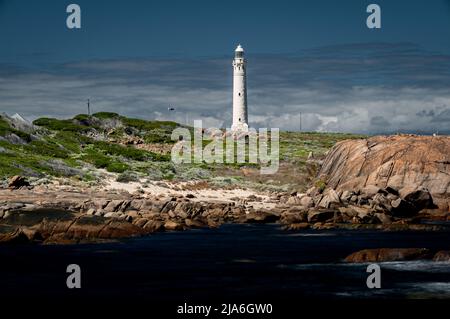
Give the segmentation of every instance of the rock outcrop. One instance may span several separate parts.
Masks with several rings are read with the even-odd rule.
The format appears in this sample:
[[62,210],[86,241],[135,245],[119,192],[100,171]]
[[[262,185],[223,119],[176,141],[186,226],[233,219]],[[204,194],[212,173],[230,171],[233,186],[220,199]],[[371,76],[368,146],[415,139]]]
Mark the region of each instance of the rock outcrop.
[[[337,191],[352,191],[361,190],[369,186],[375,186],[379,188],[391,188],[400,192],[401,197],[408,202],[412,200],[416,203],[420,203],[417,210],[429,205],[431,199],[422,197],[423,193],[416,193],[417,189],[426,189],[431,195],[435,203],[442,210],[449,210],[448,204],[450,197],[450,136],[431,136],[397,135],[395,136],[378,136],[365,139],[343,141],[336,144],[329,152],[324,161],[319,173],[319,178],[323,180],[328,187]],[[402,202],[396,204],[402,206]]]
[[353,253],[345,258],[345,261],[351,263],[381,262],[396,261],[405,261],[412,260],[425,259],[430,257],[430,250],[423,248],[381,248],[379,249],[367,249],[363,250]]
[[442,262],[449,262],[450,264],[450,251],[440,251],[436,253],[433,258],[433,261]]
[[[394,136],[390,137],[375,137],[364,140],[352,140],[338,143],[327,156],[320,171],[320,181],[305,193],[293,192],[272,193],[267,199],[253,195],[245,197],[235,197],[222,201],[218,200],[204,201],[189,193],[184,195],[167,192],[165,196],[137,193],[133,194],[123,191],[103,191],[93,188],[75,188],[62,185],[54,186],[30,186],[24,178],[17,176],[10,180],[9,189],[0,189],[0,242],[17,243],[27,242],[62,243],[103,240],[144,235],[158,231],[174,231],[203,227],[217,227],[224,223],[279,223],[286,229],[298,231],[305,229],[330,229],[335,228],[356,229],[411,230],[449,230],[450,213],[448,208],[450,175],[449,160],[449,137]],[[394,252],[382,250],[377,252],[370,251],[356,256],[358,260],[382,260],[396,258],[409,258],[409,251]]]
[[14,176],[8,179],[8,187],[11,189],[17,189],[21,187],[26,187],[30,186],[29,182],[24,177],[20,176]]
[[144,197],[127,193],[97,192],[93,190],[73,191],[52,190],[36,188],[32,190],[25,188],[13,190],[0,190],[0,243],[17,243],[32,242],[55,243],[73,243],[106,240],[144,235],[158,231],[175,231],[203,227],[216,227],[224,223],[265,223],[276,222],[280,217],[279,212],[265,209],[256,209],[232,202],[209,202],[191,201],[193,196],[163,197]]

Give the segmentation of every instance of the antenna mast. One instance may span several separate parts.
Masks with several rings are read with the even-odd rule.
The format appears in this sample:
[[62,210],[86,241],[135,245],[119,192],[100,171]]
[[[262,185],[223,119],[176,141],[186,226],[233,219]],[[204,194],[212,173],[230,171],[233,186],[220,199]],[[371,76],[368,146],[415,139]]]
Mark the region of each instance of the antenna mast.
[[302,112],[300,112],[299,115],[299,130],[301,133],[302,129]]

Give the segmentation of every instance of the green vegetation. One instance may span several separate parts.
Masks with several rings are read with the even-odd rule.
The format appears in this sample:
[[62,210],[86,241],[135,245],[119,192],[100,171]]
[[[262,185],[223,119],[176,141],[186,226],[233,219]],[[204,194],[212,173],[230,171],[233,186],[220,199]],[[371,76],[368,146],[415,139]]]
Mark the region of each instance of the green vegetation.
[[[71,119],[40,118],[33,122],[38,128],[31,134],[20,131],[10,126],[8,120],[0,116],[0,141],[0,178],[19,174],[38,177],[55,176],[64,176],[94,184],[100,175],[97,169],[103,169],[118,174],[118,181],[129,182],[141,179],[156,180],[201,181],[217,187],[235,187],[280,190],[288,190],[314,181],[317,187],[322,188],[326,186],[322,181],[316,180],[317,168],[313,161],[307,161],[310,156],[320,159],[336,143],[345,139],[364,138],[360,135],[305,132],[280,132],[280,167],[277,173],[272,175],[263,175],[259,174],[260,164],[244,163],[237,163],[235,144],[235,163],[214,164],[196,163],[176,165],[170,161],[171,133],[179,124],[169,121],[148,121],[140,119],[128,118],[112,112],[100,112],[92,115],[80,114]],[[12,133],[19,136],[21,140],[9,137]],[[203,148],[212,141],[204,140]],[[145,143],[144,147],[135,146]],[[244,157],[248,160],[248,154]]]
[[[115,113],[102,112],[89,116],[85,114],[80,114],[71,119],[40,118],[34,121],[33,124],[46,129],[36,131],[34,138],[29,134],[12,128],[7,120],[0,116],[0,136],[7,136],[13,133],[22,139],[21,144],[13,144],[7,140],[0,142],[0,177],[5,177],[20,174],[35,176],[47,175],[62,176],[66,173],[72,175],[78,171],[87,181],[94,178],[92,174],[82,173],[79,169],[84,167],[89,170],[88,163],[97,168],[102,168],[115,173],[123,173],[139,163],[158,162],[166,162],[170,160],[169,155],[160,154],[108,141],[105,137],[112,131],[111,137],[120,139],[127,135],[127,128],[133,128],[132,135],[137,130],[142,137],[150,139],[156,142],[164,143],[172,130],[178,124],[171,122],[147,121],[122,117]],[[110,122],[102,122],[110,119],[118,119],[119,126],[111,130]],[[52,160],[60,160],[61,162],[52,162]],[[157,130],[152,133],[148,130]]]
[[157,129],[161,129],[166,131],[170,131],[170,132],[177,127],[180,126],[178,123],[170,121],[148,121],[140,119],[128,118],[124,117],[120,117],[124,125],[128,126],[133,127],[141,131],[151,131]]
[[323,156],[333,145],[340,141],[351,139],[365,138],[368,136],[362,135],[339,133],[329,133],[307,132],[280,132],[280,160],[293,160],[301,162],[305,162],[307,159],[310,153],[315,157]]
[[35,155],[40,155],[49,157],[54,158],[60,158],[64,159],[69,157],[69,151],[63,147],[59,145],[54,141],[50,140],[36,140],[24,146],[24,150],[28,153]]
[[160,143],[164,144],[165,143],[170,144],[174,144],[175,141],[172,141],[171,136],[171,135],[166,133],[162,130],[158,129],[152,130],[154,131],[149,132],[144,135],[144,141],[147,143]]
[[117,113],[109,112],[99,112],[92,115],[92,116],[99,119],[107,119],[116,118],[120,118],[120,117]]
[[89,115],[85,114],[80,114],[76,116],[75,115],[74,120],[82,121],[86,121],[89,120]]
[[40,118],[34,121],[33,120],[33,124],[39,126],[44,127],[50,130],[61,131],[84,132],[90,129],[88,128],[90,127],[77,124],[75,124],[73,120],[62,120],[51,118]]
[[117,173],[122,173],[129,169],[129,166],[123,163],[119,162],[111,162],[111,163],[107,165],[106,169],[108,170],[106,171]]
[[139,177],[135,172],[129,171],[125,171],[118,175],[118,176],[116,180],[118,182],[124,183],[135,182],[139,181]]
[[319,180],[316,181],[314,185],[321,191],[325,190],[325,189],[327,185],[325,181],[319,179]]

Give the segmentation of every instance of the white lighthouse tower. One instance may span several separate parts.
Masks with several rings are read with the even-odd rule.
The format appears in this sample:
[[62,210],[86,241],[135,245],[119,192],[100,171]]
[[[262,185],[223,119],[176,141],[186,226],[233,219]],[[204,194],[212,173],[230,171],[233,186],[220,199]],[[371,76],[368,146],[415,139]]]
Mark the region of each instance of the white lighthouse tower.
[[248,120],[247,101],[246,78],[246,62],[244,58],[244,51],[241,45],[238,45],[235,51],[235,57],[233,61],[233,116],[232,131],[248,131]]

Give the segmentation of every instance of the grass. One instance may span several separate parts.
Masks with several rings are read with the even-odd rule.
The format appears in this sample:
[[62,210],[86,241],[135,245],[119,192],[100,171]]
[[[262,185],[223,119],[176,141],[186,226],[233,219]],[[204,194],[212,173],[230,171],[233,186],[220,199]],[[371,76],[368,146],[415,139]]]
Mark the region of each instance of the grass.
[[11,176],[25,173],[28,175],[37,175],[41,176],[46,175],[53,175],[58,176],[57,172],[55,172],[49,167],[45,165],[45,164],[49,157],[41,156],[34,156],[32,157],[26,154],[22,153],[13,153],[9,154],[0,154],[0,161],[2,164],[0,167],[0,176]]
[[125,146],[117,144],[110,143],[102,141],[94,141],[93,144],[94,148],[103,152],[104,154],[123,157],[130,160],[139,161],[169,161],[170,157],[167,155],[163,155],[144,150],[138,149],[131,146]]
[[126,164],[119,162],[111,162],[111,163],[107,165],[106,169],[108,170],[106,171],[117,173],[122,173],[128,170],[129,168],[130,167]]
[[121,119],[124,125],[132,127],[137,129],[141,131],[151,131],[157,129],[161,129],[167,131],[171,131],[176,128],[180,126],[178,123],[170,121],[148,121],[140,119],[121,117]]
[[35,155],[41,155],[54,158],[59,158],[64,159],[69,157],[69,151],[62,146],[57,144],[54,140],[35,140],[24,146],[24,150],[28,153]]
[[61,120],[53,118],[40,118],[34,121],[33,120],[33,124],[39,126],[44,127],[50,130],[61,131],[84,132],[85,132],[91,128],[88,126],[81,125],[77,124],[75,124],[73,120]]
[[99,119],[105,119],[120,118],[120,115],[116,113],[110,112],[97,112],[99,113],[95,113],[91,116],[98,118]]
[[291,160],[298,161],[306,161],[310,153],[312,153],[314,157],[318,157],[322,156],[337,142],[349,139],[354,139],[365,138],[368,136],[362,135],[339,133],[329,133],[307,132],[280,132],[280,158],[287,161]]
[[143,137],[145,142],[148,143],[172,144],[176,142],[171,140],[171,135],[160,129],[155,129],[150,132],[146,133]]

